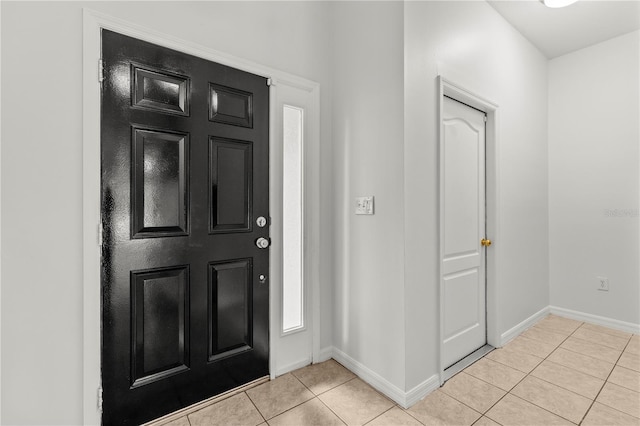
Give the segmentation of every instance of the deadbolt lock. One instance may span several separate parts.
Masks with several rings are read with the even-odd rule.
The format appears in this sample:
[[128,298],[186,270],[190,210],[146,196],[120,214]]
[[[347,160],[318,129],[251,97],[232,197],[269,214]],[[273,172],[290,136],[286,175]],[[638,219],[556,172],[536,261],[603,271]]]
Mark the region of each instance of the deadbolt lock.
[[487,247],[491,246],[492,242],[490,239],[485,239],[484,237],[481,241],[481,245]]
[[261,228],[265,226],[266,226],[267,222],[266,218],[262,216],[261,216],[257,218],[256,221],[257,226]]

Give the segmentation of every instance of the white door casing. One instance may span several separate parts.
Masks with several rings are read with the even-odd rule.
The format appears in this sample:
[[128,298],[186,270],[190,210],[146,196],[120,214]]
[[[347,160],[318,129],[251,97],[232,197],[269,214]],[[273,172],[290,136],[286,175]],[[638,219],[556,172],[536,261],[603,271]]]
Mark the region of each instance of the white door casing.
[[[302,293],[301,298],[303,323],[302,327],[287,332],[283,331],[284,311],[283,301],[285,288],[284,281],[293,277],[284,277],[285,262],[296,262],[298,259],[287,259],[287,255],[283,253],[284,245],[275,243],[271,248],[273,255],[275,250],[282,262],[272,266],[271,275],[279,284],[280,292],[274,292],[271,298],[270,308],[272,312],[272,318],[277,318],[271,325],[271,348],[276,352],[272,352],[271,376],[275,377],[312,363],[312,348],[315,342],[312,334],[313,323],[316,319],[312,312],[310,302],[312,289],[309,285],[311,274],[306,266],[310,262],[303,262],[299,277],[302,283]],[[275,87],[275,115],[274,136],[271,142],[271,154],[270,167],[280,172],[271,174],[271,183],[284,189],[270,200],[272,216],[271,231],[277,235],[287,235],[287,227],[291,227],[292,223],[285,223],[286,214],[282,210],[286,208],[284,200],[286,182],[282,172],[286,168],[283,162],[285,158],[284,151],[285,132],[283,118],[283,110],[285,106],[299,109],[302,114],[301,156],[303,175],[302,204],[311,203],[314,195],[304,183],[308,181],[306,163],[313,161],[307,143],[313,132],[313,123],[306,118],[313,112],[313,92],[283,79],[276,79],[272,83]],[[311,236],[315,231],[309,227],[303,209],[302,230],[289,229],[292,233],[301,232],[303,260],[311,255],[313,248],[309,246]]]
[[443,113],[442,120],[443,138],[441,171],[442,187],[442,213],[441,224],[443,231],[441,269],[443,337],[442,366],[446,368],[486,344],[486,300],[485,249],[480,242],[485,235],[485,113],[445,96],[443,100]]

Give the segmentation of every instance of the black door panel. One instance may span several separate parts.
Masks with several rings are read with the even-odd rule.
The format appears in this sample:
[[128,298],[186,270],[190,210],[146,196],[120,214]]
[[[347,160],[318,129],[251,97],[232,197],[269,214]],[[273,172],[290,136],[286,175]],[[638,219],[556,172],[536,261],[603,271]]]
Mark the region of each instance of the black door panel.
[[268,89],[265,78],[125,36],[103,29],[102,42],[105,77],[102,89],[101,145],[103,246],[102,251],[102,341],[103,423],[108,424],[136,424],[148,421],[261,377],[268,375],[268,285],[260,283],[257,276],[268,273],[268,250],[256,248],[255,240],[268,236],[267,228],[252,226],[257,216],[268,216]]

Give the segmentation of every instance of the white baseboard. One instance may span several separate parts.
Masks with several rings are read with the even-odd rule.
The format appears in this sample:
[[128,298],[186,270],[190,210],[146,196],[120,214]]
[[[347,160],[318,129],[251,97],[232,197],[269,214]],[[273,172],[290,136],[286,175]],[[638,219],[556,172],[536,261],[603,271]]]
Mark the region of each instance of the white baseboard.
[[439,377],[435,375],[431,377],[408,392],[405,392],[378,374],[340,350],[334,347],[332,350],[332,357],[374,388],[385,395],[404,408],[408,408],[428,394],[437,389],[440,385]]
[[529,317],[523,321],[502,334],[500,338],[500,347],[504,346],[507,343],[535,324],[539,320],[550,313],[550,308],[551,307],[547,306]]
[[331,346],[329,347],[325,347],[320,350],[318,359],[314,360],[314,363],[318,363],[326,361],[332,358],[333,354],[333,347]]
[[406,405],[406,397],[405,392],[378,374],[340,350],[334,347],[333,350],[333,358],[373,387],[400,405]]
[[405,398],[405,404],[398,404],[406,409],[410,407],[432,392],[436,390],[440,387],[440,379],[438,374],[432,376],[406,393]]
[[600,316],[572,310],[555,306],[549,306],[550,313],[572,319],[590,323],[607,327],[625,332],[636,334],[640,334],[640,324],[636,324]]
[[277,377],[298,369],[307,366],[311,364],[311,360],[309,359],[305,359],[303,360],[297,361],[281,367],[276,370],[275,375]]
[[[316,362],[324,362],[332,357],[374,388],[404,408],[408,408],[435,390],[440,387],[440,380],[438,375],[434,375],[409,391],[405,392],[375,372],[335,347],[326,347],[321,349],[319,358]],[[500,335],[500,346],[503,346],[549,314],[553,314],[577,320],[591,323],[630,333],[640,334],[640,324],[636,324],[553,306],[547,306]]]

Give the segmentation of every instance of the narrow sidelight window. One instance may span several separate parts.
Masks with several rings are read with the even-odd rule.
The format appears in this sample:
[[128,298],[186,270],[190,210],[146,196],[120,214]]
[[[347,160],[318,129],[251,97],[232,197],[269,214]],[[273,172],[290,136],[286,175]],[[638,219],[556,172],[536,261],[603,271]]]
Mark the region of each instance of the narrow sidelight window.
[[283,299],[282,332],[288,332],[304,328],[304,311],[303,260],[303,220],[302,216],[303,198],[302,190],[303,186],[302,165],[303,151],[304,109],[284,104],[283,109]]

